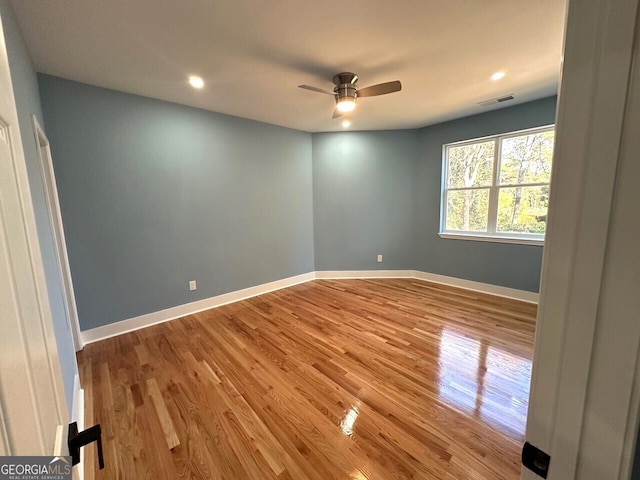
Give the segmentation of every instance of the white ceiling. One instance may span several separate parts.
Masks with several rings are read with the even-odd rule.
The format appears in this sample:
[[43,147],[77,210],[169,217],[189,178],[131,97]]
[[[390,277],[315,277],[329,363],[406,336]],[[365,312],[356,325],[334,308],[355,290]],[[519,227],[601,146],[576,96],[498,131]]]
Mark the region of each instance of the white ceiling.
[[[359,74],[359,87],[398,79],[402,81],[403,91],[380,97],[362,98],[351,117],[353,130],[366,130],[414,128],[497,108],[478,106],[478,102],[513,93],[516,100],[500,105],[506,106],[556,94],[561,59],[565,0],[236,0],[11,0],[38,71],[91,84],[312,132],[342,130],[341,121],[330,119],[334,104],[332,97],[296,88],[302,83],[332,90],[332,75],[346,70]],[[190,73],[204,77],[206,85],[202,91],[193,90],[185,81]],[[491,81],[491,74],[502,69],[508,74],[502,81]]]

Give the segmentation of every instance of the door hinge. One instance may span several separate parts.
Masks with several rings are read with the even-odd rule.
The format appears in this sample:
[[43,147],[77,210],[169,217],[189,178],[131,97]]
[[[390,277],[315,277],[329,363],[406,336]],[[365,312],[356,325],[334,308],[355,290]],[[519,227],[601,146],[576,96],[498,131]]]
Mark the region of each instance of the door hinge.
[[545,452],[532,445],[528,442],[525,442],[522,451],[522,464],[527,468],[535,473],[544,479],[547,478],[550,462],[550,456]]
[[102,443],[101,432],[101,427],[99,424],[91,427],[81,432],[78,431],[77,423],[75,422],[69,424],[68,435],[68,444],[69,454],[72,458],[72,465],[77,465],[80,461],[80,448],[85,446],[93,442],[97,442],[98,460],[100,469],[104,469],[104,463]]

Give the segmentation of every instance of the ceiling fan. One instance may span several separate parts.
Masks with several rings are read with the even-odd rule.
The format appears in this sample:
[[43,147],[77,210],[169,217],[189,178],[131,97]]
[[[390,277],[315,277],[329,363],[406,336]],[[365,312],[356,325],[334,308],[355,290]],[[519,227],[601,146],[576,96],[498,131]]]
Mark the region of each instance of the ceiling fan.
[[355,109],[357,98],[362,97],[366,97],[377,96],[396,92],[401,90],[401,82],[397,80],[378,84],[359,89],[356,84],[359,77],[355,73],[347,72],[337,74],[333,77],[334,89],[331,91],[307,85],[299,85],[298,87],[303,89],[326,94],[333,95],[336,102],[336,106],[332,118],[336,118]]

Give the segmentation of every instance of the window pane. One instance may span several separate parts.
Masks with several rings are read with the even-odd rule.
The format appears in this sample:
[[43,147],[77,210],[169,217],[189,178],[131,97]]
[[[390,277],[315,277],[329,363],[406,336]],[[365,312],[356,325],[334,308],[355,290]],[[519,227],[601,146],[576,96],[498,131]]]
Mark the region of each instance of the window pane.
[[487,231],[488,215],[488,211],[489,189],[470,189],[472,190],[452,191],[447,191],[447,207],[446,224],[445,229],[449,231]]
[[495,141],[491,141],[467,145],[449,147],[447,150],[447,187],[454,188],[484,186],[488,186],[492,184],[494,154],[495,148]]
[[500,184],[537,183],[548,183],[550,179],[554,139],[554,131],[548,131],[539,133],[507,138],[502,141],[500,172]]
[[497,231],[502,232],[544,234],[546,229],[547,214],[549,198],[549,185],[536,187],[527,187],[501,188],[499,195],[498,218]]

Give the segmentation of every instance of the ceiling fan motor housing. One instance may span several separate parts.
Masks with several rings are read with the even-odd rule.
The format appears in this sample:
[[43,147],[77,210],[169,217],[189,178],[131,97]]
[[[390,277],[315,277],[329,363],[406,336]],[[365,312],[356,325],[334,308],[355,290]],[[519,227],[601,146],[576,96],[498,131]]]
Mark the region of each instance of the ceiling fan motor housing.
[[342,84],[335,87],[334,91],[336,94],[336,99],[338,102],[342,99],[349,98],[355,100],[357,96],[357,89],[355,85],[349,84]]

